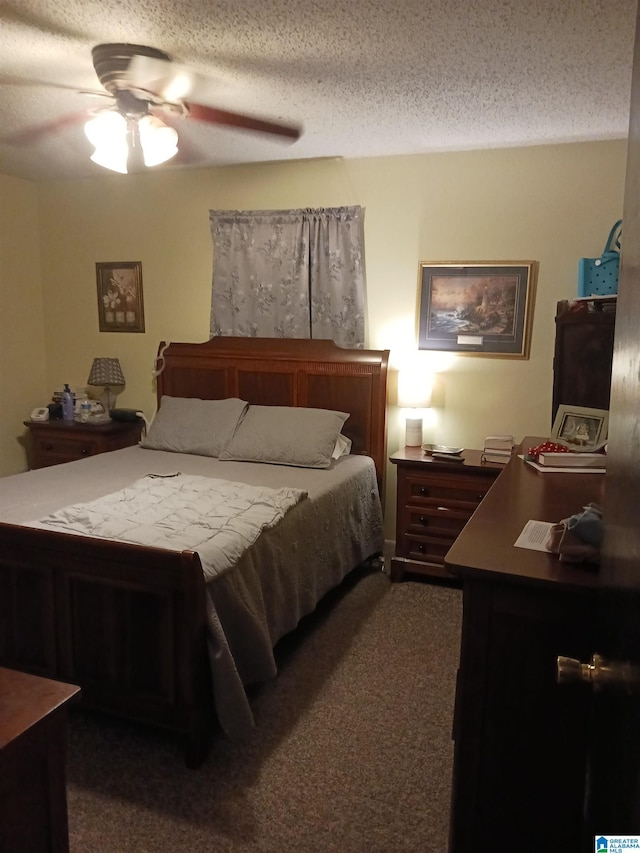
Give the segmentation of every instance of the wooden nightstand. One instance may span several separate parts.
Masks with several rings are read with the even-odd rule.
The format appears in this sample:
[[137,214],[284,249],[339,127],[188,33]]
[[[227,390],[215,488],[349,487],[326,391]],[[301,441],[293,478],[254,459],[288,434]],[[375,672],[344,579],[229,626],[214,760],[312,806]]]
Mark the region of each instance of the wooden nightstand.
[[406,571],[436,578],[452,579],[444,566],[444,557],[496,478],[503,469],[502,465],[482,462],[480,450],[464,450],[462,462],[446,462],[427,456],[421,448],[405,447],[392,455],[389,460],[397,466],[396,547],[391,563],[391,581],[399,581]]
[[24,421],[30,432],[29,464],[32,469],[40,468],[76,460],[133,445],[139,441],[143,424],[142,420],[130,422],[112,421],[99,424],[84,423],[73,421],[51,420],[46,422]]

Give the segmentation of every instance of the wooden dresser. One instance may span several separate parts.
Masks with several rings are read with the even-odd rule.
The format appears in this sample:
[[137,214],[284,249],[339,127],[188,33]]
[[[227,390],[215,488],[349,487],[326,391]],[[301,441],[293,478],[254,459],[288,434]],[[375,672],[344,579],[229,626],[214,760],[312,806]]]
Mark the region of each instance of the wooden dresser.
[[555,347],[553,367],[554,371],[552,416],[553,420],[560,404],[609,410],[612,362],[616,315],[616,297],[575,302],[563,301],[557,302]]
[[397,468],[396,547],[391,563],[391,579],[398,582],[405,572],[452,580],[444,564],[445,555],[503,468],[502,464],[482,463],[480,450],[464,450],[462,462],[450,462],[434,459],[419,448],[406,447],[391,455],[390,460]]
[[[463,628],[454,717],[454,766],[451,821],[450,853],[477,853],[504,844],[519,853],[579,851],[593,850],[593,837],[584,839],[583,818],[590,693],[584,684],[556,684],[557,655],[589,660],[594,650],[597,568],[561,563],[555,555],[513,546],[528,520],[556,522],[571,515],[590,502],[602,504],[605,475],[540,473],[517,457],[510,462],[449,551],[445,562],[451,572],[463,581]],[[525,438],[522,447],[540,443],[538,438]]]
[[29,430],[29,464],[32,469],[40,468],[76,460],[133,445],[139,441],[143,424],[142,420],[130,422],[112,421],[96,424],[59,420],[51,420],[46,422],[24,421]]
[[0,850],[10,853],[64,853],[69,850],[66,787],[66,732],[68,704],[79,697],[80,689],[76,686],[0,667]]

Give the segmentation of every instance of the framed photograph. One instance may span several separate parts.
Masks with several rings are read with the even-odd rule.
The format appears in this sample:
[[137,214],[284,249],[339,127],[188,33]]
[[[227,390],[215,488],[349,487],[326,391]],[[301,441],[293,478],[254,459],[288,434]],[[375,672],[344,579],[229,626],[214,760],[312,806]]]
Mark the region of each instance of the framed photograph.
[[100,262],[96,264],[99,328],[100,332],[145,332],[142,281],[142,262]]
[[596,409],[567,405],[559,405],[553,425],[551,437],[553,441],[563,444],[573,451],[593,451],[599,449],[606,443],[608,432],[608,418],[609,414],[607,410]]
[[530,339],[537,272],[537,261],[481,261],[477,262],[421,262],[419,266],[418,297],[418,349],[526,359],[529,355]]

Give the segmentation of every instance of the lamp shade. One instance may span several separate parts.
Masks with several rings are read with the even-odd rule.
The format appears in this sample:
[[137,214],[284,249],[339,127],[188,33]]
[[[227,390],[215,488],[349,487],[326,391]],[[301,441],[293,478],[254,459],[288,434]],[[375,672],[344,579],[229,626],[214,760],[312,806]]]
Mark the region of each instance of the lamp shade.
[[167,126],[155,116],[148,115],[141,118],[138,124],[139,136],[145,165],[149,167],[162,163],[174,156],[178,151],[177,147],[178,135],[175,129]]
[[125,381],[121,366],[118,358],[110,357],[102,357],[94,359],[87,382],[88,384],[98,386],[120,386],[125,385]]
[[90,142],[94,145],[95,150],[90,159],[105,168],[122,173],[127,174],[128,145],[127,140],[127,121],[120,113],[110,110],[101,112],[86,123],[85,128],[85,133]]
[[[432,376],[421,367],[413,366],[402,368],[398,373],[397,405],[402,408],[422,409],[431,407]],[[410,447],[417,447],[422,445],[423,435],[423,428],[422,417],[406,417],[405,446]]]
[[402,408],[428,408],[431,406],[432,384],[431,376],[423,370],[404,369],[399,371],[398,376],[398,382],[397,405]]

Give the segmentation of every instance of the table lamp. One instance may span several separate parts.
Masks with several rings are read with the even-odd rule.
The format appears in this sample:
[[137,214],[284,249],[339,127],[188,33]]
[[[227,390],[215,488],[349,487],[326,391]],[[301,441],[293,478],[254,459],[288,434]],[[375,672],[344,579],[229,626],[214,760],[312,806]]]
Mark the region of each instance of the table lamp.
[[412,416],[406,418],[405,447],[421,447],[423,442],[423,422],[422,417],[416,417],[416,410],[431,407],[432,377],[423,369],[402,368],[398,374],[398,382],[397,405],[402,408],[413,409]]
[[125,382],[120,363],[118,358],[108,357],[94,358],[87,382],[89,385],[100,386],[104,387],[100,400],[106,413],[110,412],[114,407],[117,395],[123,390]]

